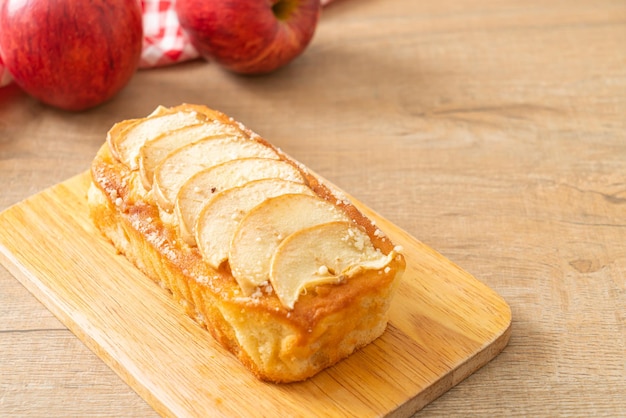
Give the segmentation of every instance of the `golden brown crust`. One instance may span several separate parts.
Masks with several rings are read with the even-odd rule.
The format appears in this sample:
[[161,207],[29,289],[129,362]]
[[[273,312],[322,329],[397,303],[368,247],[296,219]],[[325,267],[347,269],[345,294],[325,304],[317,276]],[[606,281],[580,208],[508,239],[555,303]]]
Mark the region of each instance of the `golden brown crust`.
[[[145,274],[171,291],[175,299],[225,347],[232,352],[260,379],[276,382],[289,382],[305,379],[351,354],[355,350],[377,338],[385,329],[387,312],[393,291],[404,268],[404,259],[398,254],[384,271],[365,271],[342,284],[318,285],[299,298],[293,309],[283,307],[274,293],[246,298],[226,267],[218,271],[211,268],[203,261],[198,249],[184,244],[175,231],[160,221],[158,209],[141,187],[137,172],[132,171],[115,159],[106,143],[101,147],[92,164],[92,186],[89,193],[89,205],[92,219],[100,231]],[[277,150],[283,159],[299,169],[317,194],[340,207],[367,232],[374,244],[387,255],[393,248],[393,244],[378,233],[376,227],[339,193],[333,191],[294,160]],[[271,144],[239,125],[251,138],[275,149]],[[196,106],[196,110],[220,115],[225,123],[237,123],[224,115]]]

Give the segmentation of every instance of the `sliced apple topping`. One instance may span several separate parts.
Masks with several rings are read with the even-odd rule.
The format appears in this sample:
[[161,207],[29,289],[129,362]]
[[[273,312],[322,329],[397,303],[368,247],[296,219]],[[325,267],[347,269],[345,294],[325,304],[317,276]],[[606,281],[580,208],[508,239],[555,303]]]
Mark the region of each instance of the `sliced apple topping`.
[[120,136],[122,132],[131,126],[140,122],[142,119],[129,119],[114,124],[109,130],[106,137],[106,141],[113,155],[117,159],[119,159],[119,154],[117,151],[117,144],[120,140]]
[[265,200],[250,211],[241,221],[230,244],[229,259],[232,274],[246,295],[251,295],[258,286],[268,282],[269,278],[270,263],[276,248],[287,236],[297,231],[314,225],[336,221],[350,221],[347,215],[335,206],[316,196],[301,194],[286,194]]
[[109,146],[113,155],[121,162],[132,170],[138,169],[139,151],[146,141],[154,138],[165,132],[171,131],[182,127],[200,123],[206,119],[206,116],[194,111],[181,111],[173,113],[158,114],[154,116],[142,119],[135,123],[129,125],[117,135],[110,135],[110,139]]
[[253,157],[279,159],[277,153],[271,148],[252,140],[243,140],[237,137],[230,137],[226,138],[207,139],[184,146],[169,154],[155,169],[152,190],[157,203],[162,210],[168,212],[173,212],[177,195],[183,184],[197,172],[228,161],[243,158]]
[[212,121],[212,122],[187,126],[168,132],[162,134],[145,142],[139,151],[138,162],[142,183],[146,189],[150,189],[152,186],[154,170],[163,159],[172,152],[188,144],[194,143],[207,138],[215,138],[241,135],[243,139],[247,139],[246,134],[233,125],[222,123],[218,121]]
[[270,266],[270,282],[282,305],[292,309],[301,294],[308,288],[323,284],[340,284],[362,270],[382,270],[391,262],[393,254],[386,256],[374,248],[367,234],[350,222],[332,222],[313,226],[297,231],[285,238],[277,248],[272,258]]
[[230,243],[240,222],[248,212],[267,199],[286,194],[307,194],[313,196],[314,194],[310,188],[304,184],[277,178],[267,178],[246,183],[241,186],[227,189],[218,193],[202,207],[196,225],[196,241],[199,249],[205,261],[216,270],[228,257]]
[[196,173],[181,186],[176,198],[175,212],[177,216],[179,229],[182,238],[191,246],[196,246],[195,233],[195,225],[202,206],[217,193],[228,188],[236,187],[251,181],[267,178],[279,178],[296,182],[304,183],[303,177],[295,167],[284,161],[265,158],[242,158],[225,162]]
[[[119,160],[119,156],[116,151],[117,149],[116,143],[120,141],[119,136],[123,131],[132,125],[138,123],[145,118],[138,118],[136,119],[131,119],[122,121],[114,124],[113,126],[107,133],[106,141],[111,151],[115,158]],[[167,114],[169,110],[165,107],[160,105],[147,117],[152,117]]]

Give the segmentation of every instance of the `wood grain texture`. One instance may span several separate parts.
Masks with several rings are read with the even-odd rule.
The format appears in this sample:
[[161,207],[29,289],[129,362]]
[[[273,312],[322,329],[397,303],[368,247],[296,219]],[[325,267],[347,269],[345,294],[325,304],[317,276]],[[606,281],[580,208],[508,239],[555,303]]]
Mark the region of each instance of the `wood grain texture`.
[[339,364],[302,383],[286,385],[273,385],[260,382],[214,341],[207,332],[184,315],[184,310],[170,300],[170,295],[143,275],[101,237],[88,218],[86,199],[89,175],[85,173],[32,197],[0,214],[0,260],[40,301],[163,416],[263,416],[269,411],[282,411],[295,416],[331,416],[355,414],[359,416],[409,416],[452,387],[497,355],[508,344],[511,323],[510,308],[497,294],[446,259],[362,205],[362,209],[398,244],[404,247],[407,260],[407,269],[391,312],[389,329],[382,337]]
[[[459,265],[504,297],[511,307],[513,319],[511,342],[498,357],[419,412],[417,417],[612,417],[626,415],[626,241],[624,237],[626,213],[626,3],[622,0],[474,0],[463,2],[448,0],[337,0],[325,9],[313,42],[305,53],[285,69],[264,77],[236,77],[202,61],[138,73],[116,99],[92,111],[73,114],[43,106],[13,87],[0,89],[0,209],[5,208],[87,169],[108,128],[118,120],[146,115],[159,104],[202,103],[233,115],[403,229]],[[82,416],[154,417],[156,412],[72,334],[4,268],[0,268],[0,416]]]

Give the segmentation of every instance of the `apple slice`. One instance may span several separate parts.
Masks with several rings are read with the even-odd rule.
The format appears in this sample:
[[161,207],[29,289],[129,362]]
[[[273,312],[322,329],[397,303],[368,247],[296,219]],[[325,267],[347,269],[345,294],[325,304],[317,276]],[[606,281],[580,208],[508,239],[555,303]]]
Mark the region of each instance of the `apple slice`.
[[301,293],[309,287],[324,284],[337,284],[342,283],[361,270],[378,270],[383,269],[391,262],[393,255],[386,256],[374,248],[367,234],[351,222],[333,222],[313,226],[297,231],[285,238],[276,249],[271,261],[270,270],[270,282],[282,305],[292,310]]
[[284,161],[265,158],[242,158],[225,162],[196,173],[181,186],[176,198],[175,211],[181,237],[191,246],[196,246],[195,233],[195,225],[202,206],[218,192],[229,188],[236,187],[251,181],[267,178],[279,178],[296,182],[305,183],[301,173],[292,165]]
[[279,159],[278,154],[272,148],[252,140],[243,140],[237,137],[226,137],[228,138],[206,139],[184,146],[169,154],[155,169],[152,190],[157,203],[162,210],[169,212],[173,211],[177,195],[181,187],[191,176],[200,171],[227,161],[241,158],[254,157]]
[[215,138],[240,135],[244,139],[248,139],[245,133],[233,125],[222,123],[218,121],[211,121],[213,122],[192,125],[183,127],[160,135],[145,142],[139,151],[138,162],[142,183],[146,189],[150,189],[152,186],[154,170],[163,159],[169,154],[179,148],[188,144],[194,143],[206,138]]
[[179,112],[160,114],[139,120],[137,123],[132,123],[116,135],[110,135],[109,146],[113,155],[121,162],[132,170],[138,169],[139,151],[146,141],[154,138],[165,132],[177,129],[182,127],[200,123],[206,119],[206,116],[195,111],[177,111]]
[[267,178],[249,182],[237,187],[227,189],[218,193],[202,207],[196,225],[196,242],[204,260],[211,266],[217,269],[228,257],[230,243],[240,222],[249,211],[267,199],[286,194],[305,194],[314,195],[313,191],[304,184],[277,178]]
[[275,250],[285,237],[297,231],[315,225],[335,221],[350,221],[346,214],[330,203],[316,196],[301,194],[286,194],[265,200],[250,211],[241,221],[230,244],[229,259],[232,274],[246,295],[251,295],[258,286],[268,282],[269,278],[270,263]]
[[115,123],[109,130],[106,137],[106,141],[111,151],[115,158],[118,158],[116,143],[120,140],[119,136],[124,130],[135,124],[139,123],[143,119],[130,119]]
[[[120,140],[118,137],[123,131],[132,125],[141,122],[144,118],[138,118],[136,119],[131,119],[122,121],[114,124],[110,130],[107,133],[106,141],[113,155],[117,158],[116,149],[115,143]],[[160,105],[147,117],[161,116],[168,113],[168,109]]]

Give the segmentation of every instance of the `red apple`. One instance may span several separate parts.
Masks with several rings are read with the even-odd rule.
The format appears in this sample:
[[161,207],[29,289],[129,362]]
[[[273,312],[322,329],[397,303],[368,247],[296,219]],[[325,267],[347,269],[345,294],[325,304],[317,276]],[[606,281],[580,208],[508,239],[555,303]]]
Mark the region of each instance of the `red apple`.
[[186,30],[192,43],[205,58],[214,60],[225,68],[238,73],[249,74],[267,73],[287,64],[303,52],[313,37],[320,13],[320,0],[177,0],[176,9],[181,26]]
[[78,111],[93,107],[111,98],[128,83],[138,66],[143,42],[142,13],[138,0],[5,0],[0,2],[0,53],[5,65],[18,85],[26,92],[43,102],[62,109]]

